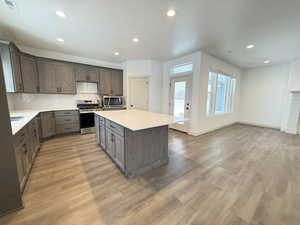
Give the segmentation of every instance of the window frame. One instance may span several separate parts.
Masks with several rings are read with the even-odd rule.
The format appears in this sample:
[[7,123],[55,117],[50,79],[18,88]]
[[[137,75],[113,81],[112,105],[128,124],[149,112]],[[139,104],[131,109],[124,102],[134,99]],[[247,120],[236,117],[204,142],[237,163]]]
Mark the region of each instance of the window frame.
[[[170,70],[171,70],[171,74],[176,75],[181,75],[193,73],[194,67],[194,66],[193,62],[185,62],[187,63],[176,64],[172,66]],[[174,71],[176,67],[185,66],[187,65],[191,65],[191,70],[184,71],[180,72],[176,72],[178,73],[174,72]]]
[[[208,74],[208,83],[207,87],[208,87],[207,91],[206,106],[206,116],[217,116],[222,115],[229,114],[234,112],[235,90],[236,88],[236,78],[233,76],[227,75],[223,73],[210,71]],[[230,79],[226,81],[225,88],[224,110],[224,112],[216,112],[216,108],[218,89],[218,84],[220,76],[224,76],[228,79],[229,78]],[[211,81],[211,77],[209,76],[213,73],[214,77]],[[211,92],[209,92],[209,88],[210,82],[211,82]],[[208,103],[209,99],[208,95],[212,96],[210,98],[210,103]]]

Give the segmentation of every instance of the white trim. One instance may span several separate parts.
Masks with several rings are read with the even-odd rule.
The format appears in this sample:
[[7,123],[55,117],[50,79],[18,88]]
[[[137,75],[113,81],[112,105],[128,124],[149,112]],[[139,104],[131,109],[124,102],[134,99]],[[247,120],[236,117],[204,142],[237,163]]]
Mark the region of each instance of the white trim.
[[280,130],[280,127],[270,125],[259,123],[252,122],[248,122],[238,121],[237,123],[245,125],[254,126],[265,128],[276,129],[276,130]]
[[[273,129],[280,130],[280,127],[267,125],[259,123],[253,123],[237,121],[232,123],[231,123],[227,125],[215,127],[216,128],[204,130],[200,132],[190,132],[187,134],[194,136],[198,136],[206,134],[223,128],[228,127],[235,124],[239,124],[251,126],[255,126],[257,127]],[[296,133],[298,132],[294,133],[296,132],[293,130],[287,130],[284,132],[291,134],[298,134]]]

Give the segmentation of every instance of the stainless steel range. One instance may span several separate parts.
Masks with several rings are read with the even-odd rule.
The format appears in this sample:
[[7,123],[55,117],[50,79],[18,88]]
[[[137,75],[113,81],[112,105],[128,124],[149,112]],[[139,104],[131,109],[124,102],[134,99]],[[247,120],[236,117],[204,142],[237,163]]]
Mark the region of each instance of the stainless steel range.
[[95,131],[95,127],[94,112],[102,110],[101,105],[99,100],[77,100],[77,108],[79,109],[80,115],[80,126],[81,134],[94,133]]

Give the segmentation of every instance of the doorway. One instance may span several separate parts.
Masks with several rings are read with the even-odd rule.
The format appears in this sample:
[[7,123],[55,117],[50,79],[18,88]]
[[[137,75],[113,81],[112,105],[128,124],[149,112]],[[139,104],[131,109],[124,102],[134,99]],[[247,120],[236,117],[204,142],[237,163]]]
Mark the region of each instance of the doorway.
[[129,108],[131,109],[135,109],[148,111],[149,105],[149,78],[147,77],[143,77],[139,78],[135,77],[130,77],[129,80]]
[[189,122],[191,106],[191,76],[187,75],[188,76],[175,77],[170,79],[170,98],[169,102],[170,108],[170,113],[176,120],[180,121],[176,123],[171,125],[170,127],[177,130],[185,132],[189,132]]

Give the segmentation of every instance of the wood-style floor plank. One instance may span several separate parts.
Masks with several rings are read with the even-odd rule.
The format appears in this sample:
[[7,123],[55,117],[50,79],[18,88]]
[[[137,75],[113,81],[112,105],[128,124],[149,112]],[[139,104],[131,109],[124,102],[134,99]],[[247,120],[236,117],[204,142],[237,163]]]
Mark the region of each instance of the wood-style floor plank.
[[43,143],[30,176],[23,198],[25,209],[0,218],[1,225],[134,225],[202,225],[206,224],[217,225],[300,225],[300,137],[282,133],[277,130],[240,125],[234,125],[208,134],[197,137],[188,136],[182,133],[171,130],[169,136],[170,163],[135,179],[129,180],[125,178],[106,155],[96,146],[95,135],[73,135],[54,138]]

